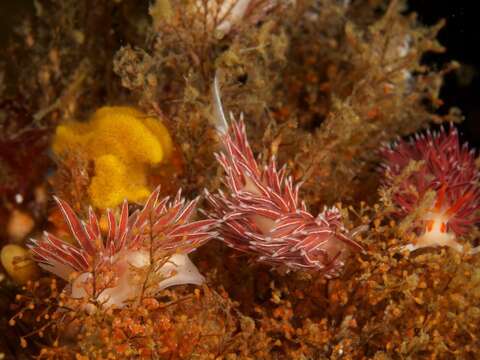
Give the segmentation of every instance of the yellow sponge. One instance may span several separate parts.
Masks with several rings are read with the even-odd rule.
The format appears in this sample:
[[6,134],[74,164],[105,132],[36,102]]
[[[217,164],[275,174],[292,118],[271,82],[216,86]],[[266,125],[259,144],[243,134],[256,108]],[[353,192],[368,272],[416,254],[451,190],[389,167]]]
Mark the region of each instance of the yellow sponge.
[[89,194],[92,204],[96,207],[101,209],[117,206],[125,199],[135,202],[140,202],[147,197],[150,192],[147,182],[147,172],[154,166],[166,161],[171,157],[173,150],[172,140],[166,128],[158,119],[150,117],[132,107],[102,107],[96,111],[89,121],[84,123],[70,122],[57,127],[56,134],[52,147],[54,152],[59,155],[68,150],[79,151],[95,164],[95,173],[89,188]]

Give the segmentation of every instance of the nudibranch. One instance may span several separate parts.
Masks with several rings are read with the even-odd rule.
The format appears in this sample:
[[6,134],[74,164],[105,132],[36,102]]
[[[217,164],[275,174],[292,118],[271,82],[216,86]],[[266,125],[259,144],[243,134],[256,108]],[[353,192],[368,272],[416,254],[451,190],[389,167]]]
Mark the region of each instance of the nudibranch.
[[120,205],[124,199],[139,203],[145,200],[152,190],[148,185],[147,179],[155,167],[167,161],[171,158],[173,150],[173,144],[168,130],[159,119],[149,116],[134,108],[125,106],[105,106],[97,110],[87,122],[72,121],[62,124],[57,127],[52,147],[55,154],[60,155],[68,151],[78,151],[94,164],[94,173],[88,191],[92,205],[99,209],[113,208]]
[[189,284],[201,285],[205,280],[187,255],[215,235],[211,230],[216,220],[204,220],[192,221],[198,199],[186,202],[179,192],[172,202],[168,197],[160,200],[158,187],[149,197],[144,207],[130,215],[126,200],[121,207],[118,218],[116,218],[114,212],[108,209],[106,213],[108,228],[103,232],[98,218],[91,208],[86,222],[81,221],[67,203],[61,199],[55,198],[76,243],[76,247],[49,233],[45,233],[41,240],[32,240],[30,247],[35,259],[42,268],[71,283],[71,297],[81,299],[105,306],[123,307],[139,295],[146,283],[154,279],[160,280],[154,285],[153,293],[174,285]]
[[[405,247],[412,251],[424,247],[447,246],[460,252],[464,252],[464,246],[458,241],[459,237],[470,232],[479,220],[478,214],[480,202],[480,173],[475,163],[475,151],[469,149],[468,144],[460,145],[458,130],[452,125],[448,131],[443,129],[433,133],[429,131],[424,134],[419,134],[407,141],[401,140],[397,144],[383,148],[381,152],[386,160],[383,165],[384,179],[384,187],[392,189],[392,198],[398,209],[396,213],[397,218],[403,219],[410,214],[417,208],[428,191],[435,191],[435,197],[431,207],[424,212],[414,226],[414,230],[418,236],[415,244],[411,244]],[[411,161],[419,162],[418,167],[405,174],[404,173]],[[478,248],[471,251],[478,252]]]
[[338,274],[350,252],[363,250],[361,246],[355,241],[343,225],[340,212],[336,207],[326,208],[316,217],[309,213],[304,202],[299,200],[299,192],[300,184],[294,184],[292,178],[286,176],[286,166],[278,171],[275,158],[271,158],[269,163],[263,168],[258,165],[247,139],[243,117],[237,122],[232,115],[229,125],[222,109],[217,79],[214,80],[214,98],[217,117],[217,129],[221,136],[224,150],[215,156],[225,171],[225,181],[227,192],[220,191],[214,195],[206,191],[206,197],[211,206],[208,216],[219,221],[219,238],[232,248],[255,255],[259,261],[290,270],[299,269],[321,271],[327,277],[332,277]]

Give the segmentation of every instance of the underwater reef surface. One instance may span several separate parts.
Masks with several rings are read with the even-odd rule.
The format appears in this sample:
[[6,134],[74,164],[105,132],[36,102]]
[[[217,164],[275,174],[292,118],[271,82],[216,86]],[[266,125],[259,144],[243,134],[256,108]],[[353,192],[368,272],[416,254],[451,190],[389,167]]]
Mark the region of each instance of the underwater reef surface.
[[[466,45],[452,41],[448,31],[453,16],[467,10],[461,8],[445,21],[426,5],[398,0],[345,1],[333,0],[119,0],[45,0],[0,6],[2,23],[0,74],[0,359],[476,359],[480,344],[480,181],[473,94],[469,94],[464,106],[458,95],[478,84],[472,59],[455,58]],[[9,17],[15,7],[24,6],[26,16]]]

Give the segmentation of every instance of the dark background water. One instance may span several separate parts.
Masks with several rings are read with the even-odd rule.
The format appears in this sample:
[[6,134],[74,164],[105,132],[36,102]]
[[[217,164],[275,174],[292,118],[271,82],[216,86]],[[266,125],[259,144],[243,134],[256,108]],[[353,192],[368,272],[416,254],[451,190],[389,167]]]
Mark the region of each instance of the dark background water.
[[[410,0],[409,5],[410,9],[417,12],[421,21],[426,24],[433,24],[443,18],[447,22],[446,26],[439,35],[439,40],[448,50],[443,54],[426,56],[425,61],[440,68],[443,63],[453,59],[463,64],[463,70],[457,73],[448,75],[440,97],[446,102],[440,112],[446,111],[450,106],[456,106],[460,108],[465,116],[465,122],[460,126],[463,137],[478,148],[480,144],[480,54],[478,37],[480,25],[480,17],[476,9],[477,0]],[[22,17],[34,10],[33,0],[0,0],[0,46],[4,46],[6,40],[15,25],[21,22]]]
[[444,111],[447,107],[456,106],[460,108],[465,116],[465,120],[460,127],[464,138],[479,148],[480,144],[480,56],[479,41],[480,17],[476,9],[477,1],[463,0],[411,0],[410,9],[415,10],[419,15],[419,19],[426,24],[433,24],[442,18],[446,20],[446,25],[439,35],[439,40],[448,49],[444,54],[429,56],[424,60],[430,63],[439,65],[453,59],[459,61],[463,66],[463,70],[455,74],[448,75],[440,97],[445,101]]

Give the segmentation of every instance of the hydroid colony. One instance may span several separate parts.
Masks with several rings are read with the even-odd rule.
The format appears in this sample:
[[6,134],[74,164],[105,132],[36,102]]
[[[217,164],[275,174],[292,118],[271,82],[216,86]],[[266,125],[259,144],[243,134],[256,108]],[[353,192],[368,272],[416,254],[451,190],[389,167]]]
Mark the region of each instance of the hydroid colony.
[[[35,356],[46,359],[95,358],[210,359],[475,358],[479,346],[480,288],[478,228],[479,171],[476,151],[463,142],[455,124],[463,119],[457,108],[438,114],[439,93],[444,75],[458,67],[453,61],[434,71],[421,61],[425,53],[445,51],[435,38],[443,24],[425,28],[401,1],[367,1],[307,0],[303,1],[219,0],[96,1],[93,8],[87,1],[36,1],[36,15],[20,24],[0,70],[0,145],[2,267],[0,301],[1,356],[8,358]],[[451,122],[447,130],[434,130],[441,122]]]

